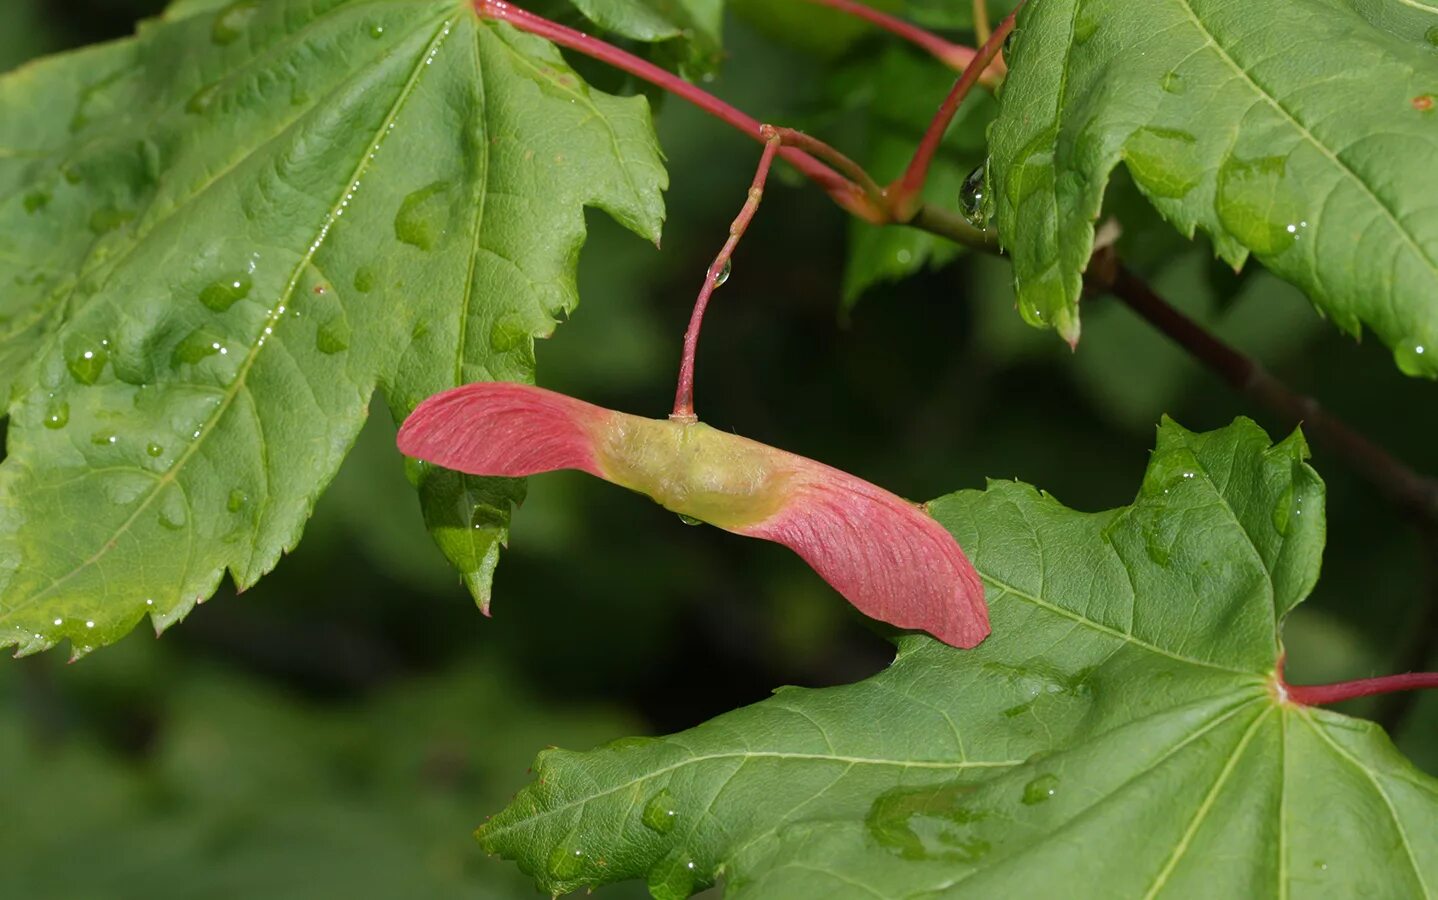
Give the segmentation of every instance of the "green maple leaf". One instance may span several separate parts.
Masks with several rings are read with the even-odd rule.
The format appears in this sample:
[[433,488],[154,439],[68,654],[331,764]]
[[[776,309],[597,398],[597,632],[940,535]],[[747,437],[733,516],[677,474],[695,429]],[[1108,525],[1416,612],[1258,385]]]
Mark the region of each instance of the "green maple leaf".
[[[585,234],[582,207],[596,205],[645,238],[658,240],[666,180],[644,99],[605,96],[584,84],[548,43],[476,17],[464,0],[283,0],[221,4],[190,0],[128,40],[32,64],[0,80],[0,389],[9,399],[8,455],[0,469],[0,642],[30,653],[68,637],[79,653],[119,638],[147,613],[162,628],[211,593],[226,570],[242,588],[254,583],[298,538],[314,501],[355,439],[377,385],[401,416],[428,394],[469,380],[532,380],[534,342],[576,303],[574,267]],[[420,470],[415,473],[430,528],[482,600],[520,485]]]
[[709,75],[717,70],[722,56],[722,28],[723,0],[569,0],[585,17],[607,31],[643,42],[660,44],[673,41],[683,42],[683,54],[680,67],[686,76]]
[[645,877],[656,897],[676,898],[723,875],[733,896],[801,898],[984,896],[1423,896],[1438,888],[1438,784],[1403,759],[1375,725],[1285,702],[1276,679],[1282,620],[1316,582],[1325,530],[1322,488],[1298,433],[1273,447],[1259,427],[1242,419],[1226,429],[1199,435],[1166,421],[1135,504],[1095,515],[1074,512],[1025,484],[1003,482],[937,499],[929,508],[961,541],[986,582],[994,631],[978,649],[962,653],[920,637],[903,637],[893,666],[860,684],[816,690],[782,689],[775,697],[668,738],[623,740],[588,753],[546,751],[535,765],[537,780],[478,832],[485,849],[516,859],[547,891]]
[[1070,343],[1078,340],[1080,277],[1093,247],[1094,227],[1110,171],[1121,160],[1158,210],[1185,235],[1200,227],[1212,236],[1218,255],[1238,267],[1251,253],[1272,271],[1302,288],[1319,310],[1355,336],[1366,324],[1392,349],[1398,366],[1408,374],[1438,377],[1438,223],[1430,201],[1438,184],[1438,58],[1428,40],[1438,36],[1438,10],[1429,5],[1339,0],[1262,0],[1237,5],[1199,0],[1128,3],[1121,0],[1050,0],[1029,5],[1020,13],[1000,115],[991,131],[991,176],[999,235],[1012,256],[1021,312],[1030,323],[1054,326]]

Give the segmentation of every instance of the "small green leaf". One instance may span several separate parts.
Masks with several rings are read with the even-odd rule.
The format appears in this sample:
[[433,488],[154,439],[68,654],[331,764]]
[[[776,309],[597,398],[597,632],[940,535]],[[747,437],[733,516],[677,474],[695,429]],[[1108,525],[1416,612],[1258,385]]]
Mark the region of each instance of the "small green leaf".
[[1186,236],[1204,228],[1221,258],[1238,268],[1251,253],[1274,273],[1300,287],[1341,329],[1356,335],[1367,325],[1390,347],[1405,373],[1438,378],[1438,219],[1430,214],[1429,199],[1438,188],[1438,113],[1422,98],[1438,90],[1438,57],[1418,33],[1423,26],[1438,27],[1438,11],[1426,5],[1315,0],[1300,7],[1274,0],[1242,4],[1057,0],[1027,5],[1019,17],[1000,116],[991,130],[991,171],[999,233],[1013,260],[1020,311],[1031,324],[1055,327],[1070,344],[1078,339],[1081,276],[1093,248],[1094,226],[1110,172],[1121,161],[1161,214]]
[[681,68],[685,75],[691,77],[710,75],[717,70],[722,58],[722,32],[723,0],[568,0],[586,17],[603,29],[632,39],[648,43],[683,41],[686,50]]
[[[196,0],[178,5],[135,38],[44,61],[0,79],[0,387],[9,398],[8,456],[0,467],[0,642],[30,653],[69,637],[78,654],[119,638],[147,613],[162,628],[212,593],[226,570],[242,588],[253,583],[295,545],[312,506],[356,437],[377,384],[401,417],[425,396],[469,380],[534,378],[533,342],[576,304],[575,264],[585,233],[583,206],[598,206],[651,242],[659,237],[666,180],[644,99],[608,97],[582,82],[551,44],[477,17],[465,0],[279,0],[220,4]],[[420,492],[435,535],[482,602],[520,483],[469,480],[456,491],[424,478]]]
[[[903,637],[891,668],[859,684],[818,690],[782,689],[774,697],[669,738],[623,740],[591,752],[545,751],[536,764],[537,780],[478,831],[485,848],[514,859],[549,892],[631,878],[646,879],[659,897],[680,897],[723,874],[731,897],[904,898],[919,896],[1296,896],[1302,893],[1418,897],[1438,881],[1438,786],[1399,755],[1376,726],[1283,701],[1274,680],[1282,619],[1316,582],[1324,533],[1323,491],[1299,434],[1273,445],[1254,423],[1242,421],[1205,435],[1165,422],[1137,500],[1128,507],[1095,514],[1076,513],[1027,485],[1004,481],[939,499],[928,508],[961,541],[986,581],[995,632],[976,651],[955,651],[922,637]],[[673,825],[655,829],[657,807]]]

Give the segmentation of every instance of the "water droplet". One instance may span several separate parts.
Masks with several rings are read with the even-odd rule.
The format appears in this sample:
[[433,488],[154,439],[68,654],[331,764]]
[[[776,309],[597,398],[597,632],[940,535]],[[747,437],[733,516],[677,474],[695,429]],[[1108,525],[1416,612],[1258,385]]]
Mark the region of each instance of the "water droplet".
[[251,292],[252,282],[250,275],[242,272],[224,277],[205,287],[199,295],[200,302],[213,311],[224,312],[240,300],[244,299]]
[[67,367],[76,380],[86,385],[92,385],[97,382],[109,360],[109,355],[106,348],[107,342],[102,341],[95,344],[87,344],[80,348],[67,359]]
[[176,347],[172,356],[173,365],[188,364],[195,364],[210,356],[220,353],[225,347],[219,336],[208,328],[198,328],[185,337]]
[[1126,141],[1122,152],[1132,176],[1148,194],[1168,198],[1182,198],[1197,185],[1205,168],[1196,160],[1197,140],[1193,133],[1175,129],[1152,127],[1144,127],[1136,130]]
[[146,447],[146,452],[150,457],[157,458],[164,454],[164,447],[156,442],[149,442]]
[[54,430],[64,428],[69,421],[70,411],[68,402],[53,397],[47,404],[42,422],[46,428]]
[[202,114],[208,111],[215,99],[219,86],[217,82],[202,87],[194,93],[186,103],[186,111],[192,114]]
[[374,288],[376,284],[376,276],[372,269],[362,266],[356,272],[354,280],[354,288],[361,293],[370,293]]
[[1181,94],[1185,92],[1187,88],[1185,81],[1182,75],[1176,71],[1171,71],[1162,76],[1160,84],[1164,91],[1173,94]]
[[682,523],[692,526],[697,526],[705,524],[703,520],[680,513],[678,517]]
[[384,26],[376,24],[371,26],[369,30],[369,33],[372,38],[377,39],[381,38],[385,32]]
[[1171,548],[1158,529],[1154,527],[1145,531],[1145,545],[1146,553],[1153,562],[1161,567],[1168,567],[1171,556]]
[[1438,48],[1438,25],[1430,26],[1425,33],[1425,37],[1429,44]]
[[55,626],[61,626],[63,623],[63,618],[57,618],[52,621]]
[[958,200],[961,213],[970,224],[978,228],[984,228],[986,223],[985,207],[987,171],[987,161],[976,166],[965,178],[961,187]]
[[497,352],[508,352],[525,345],[532,337],[529,329],[524,323],[522,318],[514,314],[508,314],[498,319],[491,328],[490,339],[491,348]]
[[1420,377],[1422,376],[1433,377],[1438,374],[1438,352],[1431,350],[1428,344],[1417,338],[1408,338],[1396,343],[1393,351],[1396,364],[1402,372],[1410,376]]
[[88,221],[88,226],[91,232],[98,236],[103,235],[120,227],[134,219],[134,213],[111,206],[107,206],[93,210]]
[[25,195],[23,202],[25,210],[29,214],[33,214],[43,209],[48,205],[52,198],[48,192],[41,190],[35,190]]
[[694,893],[699,874],[697,864],[683,849],[672,852],[658,863],[649,872],[646,880],[649,891],[654,900],[684,900]]
[[118,436],[112,432],[106,431],[100,431],[91,434],[91,443],[98,446],[106,446],[115,445],[118,441]]
[[647,802],[642,812],[642,821],[648,828],[661,834],[665,834],[672,831],[677,821],[678,810],[674,808],[674,797],[666,790],[662,790]]
[[1287,229],[1287,225],[1300,219],[1298,199],[1286,178],[1286,157],[1271,156],[1244,161],[1231,156],[1220,166],[1215,204],[1221,223],[1241,242],[1259,255],[1273,255],[1288,249],[1295,242],[1295,234]]
[[732,259],[726,259],[718,272],[714,275],[713,280],[714,287],[719,287],[725,284],[729,278],[732,272]]
[[1293,489],[1291,484],[1282,494],[1275,504],[1272,513],[1272,524],[1279,535],[1284,536],[1288,534],[1294,503]]
[[580,874],[584,867],[585,856],[582,850],[562,843],[554,849],[548,860],[548,871],[551,877],[558,881],[570,881]]
[[342,317],[331,320],[316,330],[316,346],[319,351],[330,356],[348,349],[351,337],[351,330],[348,321]]
[[188,511],[183,492],[172,486],[166,493],[160,505],[159,521],[162,526],[169,530],[181,530],[188,522]]
[[394,230],[398,240],[426,251],[432,250],[445,233],[444,223],[448,210],[445,194],[450,188],[449,182],[435,182],[408,195],[402,202],[394,222]]
[[239,489],[234,489],[229,493],[226,506],[227,510],[232,513],[238,513],[245,507],[248,502],[248,497],[246,493]]
[[94,628],[96,623],[92,620],[87,620],[85,623],[86,628]]
[[1092,38],[1100,26],[1098,17],[1090,14],[1080,13],[1074,24],[1073,35],[1073,44],[1078,45],[1086,43]]
[[241,36],[260,6],[260,0],[238,0],[220,11],[212,28],[212,39],[215,44],[224,46],[232,43]]
[[1055,775],[1050,773],[1039,776],[1027,783],[1023,789],[1022,802],[1026,805],[1035,805],[1047,801],[1055,795],[1060,779]]

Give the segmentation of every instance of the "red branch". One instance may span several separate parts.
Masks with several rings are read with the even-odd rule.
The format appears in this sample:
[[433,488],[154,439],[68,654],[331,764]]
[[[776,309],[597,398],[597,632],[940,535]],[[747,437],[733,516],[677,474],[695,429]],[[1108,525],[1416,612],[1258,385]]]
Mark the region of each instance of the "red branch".
[[774,157],[781,148],[781,131],[765,124],[760,130],[765,139],[765,147],[741,211],[730,226],[728,238],[706,273],[705,281],[697,298],[684,338],[682,355],[675,400],[671,420],[690,423],[697,421],[693,403],[693,391],[697,345],[704,315],[712,292],[727,279],[733,251],[757,211]]
[[911,23],[853,0],[808,0],[808,2],[830,7],[857,18],[863,19],[921,48],[954,70],[961,71],[968,67],[976,54],[975,50],[949,41]]
[[930,166],[947,130],[963,101],[984,72],[1000,53],[1005,39],[1013,29],[1015,17],[1024,2],[1020,2],[989,36],[943,102],[924,135],[906,171],[889,189],[890,209],[899,221],[907,221],[912,218],[919,206],[919,196],[926,181]]
[[1361,697],[1422,689],[1438,688],[1438,673],[1406,673],[1321,685],[1283,685],[1288,699],[1298,704],[1310,706],[1326,705]]
[[[629,73],[694,104],[704,111],[760,142],[764,142],[759,121],[716,97],[662,68],[601,40],[528,12],[501,0],[472,0],[476,14],[483,18],[502,20],[521,30],[534,34]],[[802,174],[821,187],[844,209],[870,222],[882,223],[888,219],[883,210],[876,207],[860,187],[805,151],[796,147],[784,147],[778,153]]]

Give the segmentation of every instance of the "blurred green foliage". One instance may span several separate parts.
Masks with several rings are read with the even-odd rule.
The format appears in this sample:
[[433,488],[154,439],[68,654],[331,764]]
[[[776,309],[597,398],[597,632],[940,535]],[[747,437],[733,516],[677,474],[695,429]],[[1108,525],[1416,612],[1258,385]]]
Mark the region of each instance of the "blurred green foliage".
[[[486,859],[468,834],[525,782],[528,759],[547,743],[582,749],[619,735],[675,731],[764,696],[776,685],[851,682],[886,665],[890,647],[784,549],[687,526],[644,499],[570,473],[534,478],[494,584],[493,619],[484,620],[430,542],[392,442],[392,419],[379,407],[293,555],[243,597],[224,591],[157,642],[142,632],[69,668],[59,654],[0,664],[0,864],[6,892],[25,897],[302,896],[536,896],[512,866]],[[1126,504],[1142,474],[1160,412],[1202,430],[1251,414],[1277,438],[1285,430],[1105,298],[1085,299],[1085,337],[1076,351],[1018,321],[1005,262],[967,256],[901,281],[871,283],[846,317],[839,314],[852,225],[821,193],[776,179],[709,317],[699,358],[698,405],[707,422],[846,468],[911,498],[928,498],[996,478],[1022,478],[1081,510]],[[662,252],[595,215],[581,264],[581,308],[539,350],[540,384],[647,416],[666,410],[689,305],[751,178],[757,151],[746,139],[669,98],[657,116],[673,184]],[[1432,385],[1398,377],[1378,342],[1356,344],[1320,320],[1304,300],[1255,267],[1236,277],[1154,219],[1153,229],[1123,235],[1125,252],[1182,306],[1422,471],[1438,472]],[[1413,637],[1428,587],[1418,538],[1368,485],[1317,444],[1313,463],[1329,485],[1329,540],[1319,587],[1286,627],[1289,672],[1296,683],[1388,673]],[[924,58],[862,29],[831,54],[795,54],[781,32],[731,14],[725,22],[727,65],[709,88],[762,120],[803,125],[848,150],[873,145],[871,103],[836,104],[839,75],[915,68]],[[153,0],[7,0],[0,9],[0,64],[129,31],[131,20],[158,9]],[[1397,740],[1428,771],[1438,771],[1438,701],[1425,696]],[[940,102],[944,78],[904,99],[917,110]],[[608,90],[625,81],[581,65]],[[966,153],[979,146],[971,132],[952,141]]]

